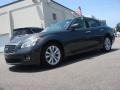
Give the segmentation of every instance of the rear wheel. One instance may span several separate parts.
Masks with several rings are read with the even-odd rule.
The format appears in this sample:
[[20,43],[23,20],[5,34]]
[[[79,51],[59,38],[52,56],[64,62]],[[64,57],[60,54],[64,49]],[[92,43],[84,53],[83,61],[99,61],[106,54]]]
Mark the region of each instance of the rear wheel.
[[54,43],[50,43],[48,44],[43,48],[42,53],[41,55],[43,56],[41,56],[42,58],[43,63],[48,65],[49,66],[57,66],[59,63],[60,65],[60,63],[63,58],[63,51],[61,47],[60,46],[60,45]]
[[103,49],[105,52],[109,52],[111,50],[112,44],[111,39],[109,37],[105,37],[103,45]]

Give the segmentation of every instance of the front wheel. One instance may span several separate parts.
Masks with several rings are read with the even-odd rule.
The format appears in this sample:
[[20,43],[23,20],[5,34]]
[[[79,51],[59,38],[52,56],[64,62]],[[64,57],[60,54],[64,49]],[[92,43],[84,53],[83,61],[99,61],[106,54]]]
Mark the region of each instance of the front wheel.
[[105,37],[103,45],[103,49],[105,52],[109,52],[111,50],[112,44],[111,39],[109,37]]
[[62,49],[58,44],[54,44],[50,43],[51,44],[47,44],[43,49],[42,52],[42,56],[41,56],[44,63],[45,64],[49,65],[47,66],[53,66],[51,67],[56,66],[59,64],[60,64],[60,63],[63,58],[63,53]]

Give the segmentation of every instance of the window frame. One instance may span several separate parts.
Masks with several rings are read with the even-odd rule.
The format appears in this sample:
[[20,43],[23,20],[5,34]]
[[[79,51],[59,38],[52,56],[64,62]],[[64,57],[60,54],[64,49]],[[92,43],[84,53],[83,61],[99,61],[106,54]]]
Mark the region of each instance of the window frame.
[[[101,26],[100,22],[98,20],[89,18],[85,18],[84,20],[85,26],[86,29],[93,28],[97,28]],[[93,21],[97,23],[97,26],[93,27],[89,24],[89,21]],[[88,23],[89,27],[86,26],[86,21]]]
[[83,28],[80,28],[74,31],[78,31],[86,29],[85,28],[84,18],[79,17],[81,18],[76,18],[72,23],[70,26],[71,28],[71,25],[75,24],[78,20],[81,20],[83,24]]

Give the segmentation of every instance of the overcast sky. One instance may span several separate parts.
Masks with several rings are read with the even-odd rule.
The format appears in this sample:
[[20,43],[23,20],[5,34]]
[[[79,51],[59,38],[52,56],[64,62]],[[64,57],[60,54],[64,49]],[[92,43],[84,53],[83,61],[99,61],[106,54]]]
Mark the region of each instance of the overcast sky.
[[[103,19],[107,20],[107,24],[110,26],[115,27],[118,22],[120,22],[120,0],[54,0],[68,7],[69,8],[74,9],[72,10],[76,10],[78,6],[81,6],[82,11],[83,15],[88,16],[94,15],[95,17],[99,19]],[[11,2],[15,1],[17,0],[0,0],[0,6]]]

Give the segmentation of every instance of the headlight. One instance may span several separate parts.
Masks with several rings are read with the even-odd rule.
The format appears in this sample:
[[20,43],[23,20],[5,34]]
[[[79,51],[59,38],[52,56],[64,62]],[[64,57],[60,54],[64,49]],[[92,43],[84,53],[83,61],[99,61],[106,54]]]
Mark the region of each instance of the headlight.
[[38,40],[39,42],[40,38],[29,38],[27,42],[24,42],[21,46],[21,48],[25,48],[34,46],[37,42]]

